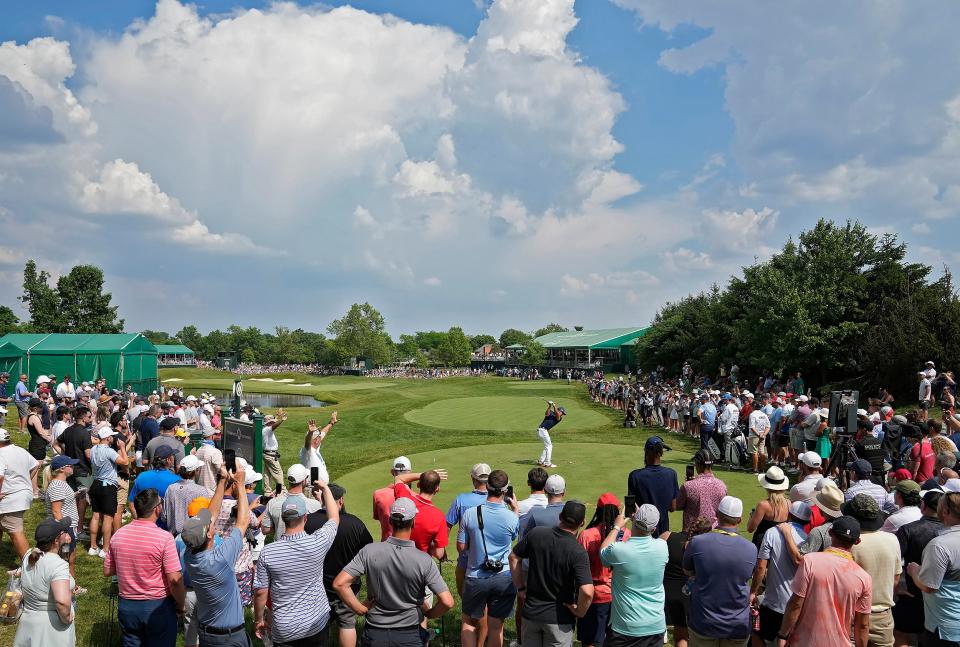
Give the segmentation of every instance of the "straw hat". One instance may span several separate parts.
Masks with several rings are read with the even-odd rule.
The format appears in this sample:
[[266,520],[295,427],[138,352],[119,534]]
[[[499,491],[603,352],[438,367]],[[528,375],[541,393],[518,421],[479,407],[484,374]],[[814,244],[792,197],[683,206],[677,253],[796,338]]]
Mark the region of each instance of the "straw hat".
[[760,485],[765,489],[775,491],[783,491],[789,489],[789,482],[781,468],[777,466],[771,466],[765,473],[757,476]]

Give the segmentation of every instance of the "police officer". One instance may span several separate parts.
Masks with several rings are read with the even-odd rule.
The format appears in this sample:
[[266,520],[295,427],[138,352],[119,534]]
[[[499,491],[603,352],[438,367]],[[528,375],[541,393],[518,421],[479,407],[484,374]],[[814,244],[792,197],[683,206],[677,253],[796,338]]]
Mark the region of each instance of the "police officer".
[[854,439],[854,445],[856,456],[869,462],[871,466],[871,481],[884,486],[885,471],[884,466],[884,452],[881,439],[872,434],[873,425],[867,420],[859,420],[857,432]]

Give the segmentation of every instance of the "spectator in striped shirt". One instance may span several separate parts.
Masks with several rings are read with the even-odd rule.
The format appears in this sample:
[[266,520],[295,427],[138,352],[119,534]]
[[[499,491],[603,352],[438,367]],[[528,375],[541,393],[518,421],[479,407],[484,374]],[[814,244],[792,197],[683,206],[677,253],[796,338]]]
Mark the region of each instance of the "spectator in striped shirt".
[[195,482],[196,473],[202,465],[202,461],[193,455],[187,455],[180,461],[179,472],[181,480],[168,486],[164,496],[163,516],[162,521],[173,535],[177,535],[181,532],[184,522],[188,517],[188,507],[191,501],[198,497],[210,497],[212,493],[204,487]]
[[163,503],[156,489],[149,488],[137,493],[133,502],[137,518],[129,524],[119,529],[112,539],[104,563],[103,571],[106,578],[116,574],[119,588],[118,618],[124,647],[139,647],[144,644],[153,647],[174,647],[177,639],[177,616],[184,615],[185,591],[179,558],[172,534],[156,526],[162,511]]
[[[264,548],[257,564],[254,582],[254,616],[256,637],[262,638],[267,631],[272,635],[274,647],[325,647],[328,641],[330,608],[324,587],[324,560],[336,536],[339,520],[339,507],[326,483],[321,480],[313,483],[314,497],[321,497],[328,516],[327,522],[313,534],[305,533],[305,524],[308,512],[305,498],[301,496],[287,496],[282,505],[281,516],[285,526],[284,534]],[[270,622],[264,617],[268,593],[272,602]]]

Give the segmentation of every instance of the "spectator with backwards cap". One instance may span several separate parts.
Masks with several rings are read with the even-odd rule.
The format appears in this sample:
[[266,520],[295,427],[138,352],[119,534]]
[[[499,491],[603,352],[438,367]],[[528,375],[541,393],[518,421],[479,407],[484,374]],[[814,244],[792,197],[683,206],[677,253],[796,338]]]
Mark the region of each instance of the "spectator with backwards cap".
[[398,456],[392,463],[390,473],[394,480],[388,486],[377,489],[373,492],[373,518],[381,525],[381,536],[380,541],[384,541],[390,534],[391,529],[389,515],[390,506],[396,498],[395,491],[396,477],[411,471],[412,467],[410,459],[405,456]]
[[[411,499],[399,498],[391,504],[390,512],[391,534],[385,541],[364,546],[353,559],[335,578],[332,585],[347,607],[354,613],[365,617],[363,644],[369,646],[422,647],[427,639],[419,625],[425,618],[437,618],[453,607],[454,600],[433,561],[429,556],[417,549],[410,537],[418,512],[417,507]],[[368,599],[362,602],[356,596],[356,580],[366,575]],[[423,609],[426,589],[437,596],[437,602],[428,609]]]
[[612,570],[611,592],[612,600],[609,629],[603,647],[661,647],[666,629],[665,612],[664,572],[668,559],[668,548],[666,542],[652,537],[659,525],[660,510],[650,504],[641,504],[632,517],[632,533],[627,541],[619,541],[627,522],[621,512],[603,542],[600,551],[600,561]]

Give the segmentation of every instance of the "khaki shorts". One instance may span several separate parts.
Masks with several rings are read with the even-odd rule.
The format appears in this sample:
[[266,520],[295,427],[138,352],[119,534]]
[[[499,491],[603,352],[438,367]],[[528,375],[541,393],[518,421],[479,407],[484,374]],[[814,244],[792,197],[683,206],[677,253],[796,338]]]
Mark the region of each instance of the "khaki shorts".
[[763,441],[758,437],[753,435],[749,435],[747,441],[747,452],[750,456],[758,453],[758,448],[761,448]]
[[24,530],[24,517],[25,511],[18,511],[16,512],[12,512],[0,514],[0,529],[9,533],[22,533]]

